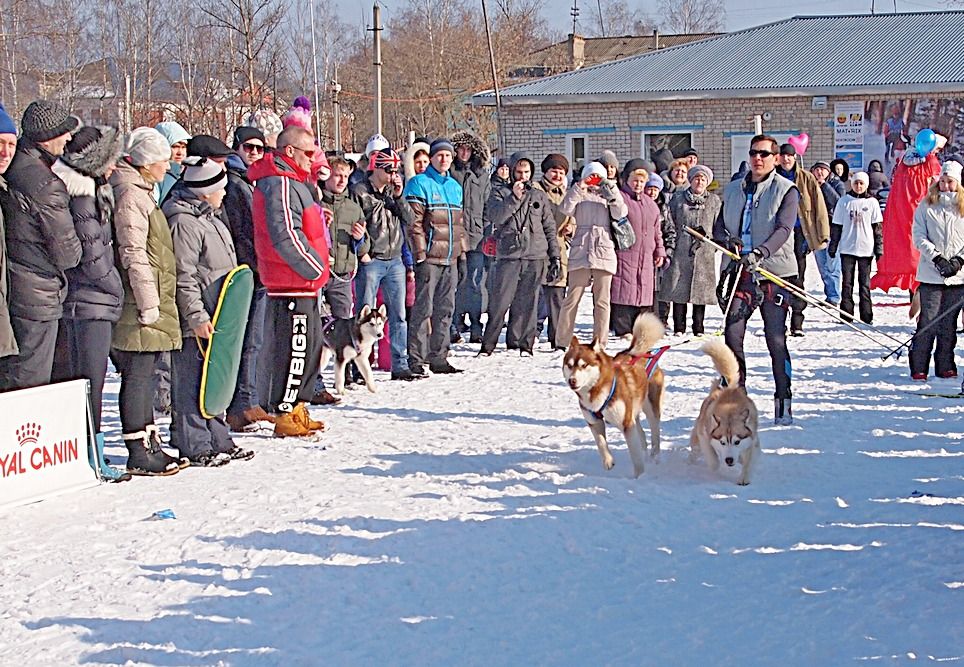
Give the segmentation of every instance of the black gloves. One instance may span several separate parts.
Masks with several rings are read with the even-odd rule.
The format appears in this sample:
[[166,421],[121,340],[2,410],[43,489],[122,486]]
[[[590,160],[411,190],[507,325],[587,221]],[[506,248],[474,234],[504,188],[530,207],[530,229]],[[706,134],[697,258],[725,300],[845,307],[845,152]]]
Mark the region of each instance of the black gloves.
[[740,254],[740,252],[743,246],[742,238],[735,236],[731,236],[726,240],[724,244],[727,249],[736,254]]
[[964,265],[964,261],[959,257],[954,257],[949,260],[940,255],[938,255],[932,260],[939,273],[944,278],[948,278],[952,277],[958,273]]
[[556,283],[562,276],[562,268],[561,259],[558,257],[551,257],[548,264],[545,281],[548,284]]
[[758,250],[753,250],[748,254],[741,257],[739,264],[745,269],[749,271],[753,271],[757,269],[762,259],[762,253]]

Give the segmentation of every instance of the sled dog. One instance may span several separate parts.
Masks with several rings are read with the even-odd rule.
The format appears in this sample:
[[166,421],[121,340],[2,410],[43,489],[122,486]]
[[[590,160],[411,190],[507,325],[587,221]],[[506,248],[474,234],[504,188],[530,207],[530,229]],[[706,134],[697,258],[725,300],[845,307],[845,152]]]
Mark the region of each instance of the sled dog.
[[707,342],[701,348],[712,360],[717,371],[727,384],[722,388],[720,379],[714,380],[709,394],[703,402],[690,437],[690,461],[694,463],[700,452],[710,469],[719,470],[724,466],[731,467],[739,460],[742,469],[738,483],[743,486],[749,484],[754,461],[761,451],[758,435],[758,413],[755,405],[739,382],[739,365],[733,353],[719,338]]
[[664,388],[664,375],[649,352],[664,333],[664,327],[657,317],[649,313],[639,315],[634,323],[631,347],[612,358],[595,339],[590,345],[581,344],[574,335],[563,359],[563,376],[577,396],[582,413],[594,437],[605,470],[613,469],[614,461],[606,440],[606,422],[622,430],[632,459],[635,478],[643,473],[646,437],[639,419],[645,413],[650,429],[653,442],[650,456],[657,459],[660,449],[660,427],[661,401]]
[[334,319],[323,327],[323,342],[319,369],[324,369],[330,359],[334,356],[335,390],[338,394],[345,394],[345,368],[349,362],[355,361],[369,391],[374,393],[376,390],[369,360],[373,347],[384,335],[384,328],[387,321],[386,308],[384,304],[374,310],[365,304],[354,318]]

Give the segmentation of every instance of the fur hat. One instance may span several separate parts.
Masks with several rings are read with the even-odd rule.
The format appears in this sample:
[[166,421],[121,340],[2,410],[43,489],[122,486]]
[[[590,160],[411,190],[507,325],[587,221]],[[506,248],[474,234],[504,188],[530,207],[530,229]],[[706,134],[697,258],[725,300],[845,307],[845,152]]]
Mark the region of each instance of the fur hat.
[[188,156],[182,163],[182,174],[181,178],[183,185],[199,196],[211,194],[226,188],[228,181],[227,174],[221,164],[201,156]]
[[597,162],[608,168],[614,168],[618,170],[619,164],[616,154],[611,150],[607,150],[603,150]]
[[77,131],[66,145],[61,160],[66,164],[82,174],[94,178],[101,177],[105,175],[109,168],[117,162],[123,150],[122,136],[116,128],[105,126],[85,126]]
[[692,182],[695,176],[702,173],[707,179],[707,184],[711,183],[714,178],[713,172],[707,165],[698,164],[689,169],[687,176],[688,181]]
[[570,166],[568,160],[563,154],[553,153],[546,156],[540,165],[541,171],[544,175],[549,170],[555,168],[561,169],[568,174]]
[[21,121],[21,128],[23,136],[34,142],[41,142],[50,140],[75,131],[81,124],[78,118],[71,115],[66,108],[57,102],[42,99],[31,102],[24,111]]
[[472,161],[478,161],[479,165],[484,168],[488,168],[491,157],[489,148],[485,142],[476,135],[471,132],[462,130],[452,135],[451,143],[457,149],[462,146],[468,146],[472,151]]
[[179,123],[172,121],[167,121],[156,124],[155,129],[158,131],[166,138],[171,146],[180,143],[187,143],[192,137]]
[[135,166],[143,166],[157,162],[170,160],[171,154],[171,148],[165,137],[155,129],[150,127],[138,127],[132,131],[127,140],[126,153],[129,157],[131,164]]
[[0,134],[10,134],[17,135],[17,129],[13,120],[2,105],[0,103]]
[[941,172],[942,177],[946,176],[955,180],[960,184],[962,181],[962,171],[964,171],[964,167],[961,163],[954,160],[949,160],[942,165]]

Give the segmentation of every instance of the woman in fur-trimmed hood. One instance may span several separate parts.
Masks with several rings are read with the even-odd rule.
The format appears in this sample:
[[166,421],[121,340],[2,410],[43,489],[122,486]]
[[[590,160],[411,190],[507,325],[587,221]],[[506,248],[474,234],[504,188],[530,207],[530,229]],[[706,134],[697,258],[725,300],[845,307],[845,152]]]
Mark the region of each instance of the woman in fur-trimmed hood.
[[[406,181],[410,180],[416,175],[423,172],[429,163],[429,159],[430,145],[424,139],[418,139],[404,152],[403,159],[404,172]],[[421,164],[416,167],[416,160]]]
[[66,146],[64,154],[52,165],[52,171],[65,183],[69,198],[69,207],[77,236],[81,241],[82,254],[79,266],[67,270],[68,293],[64,303],[53,376],[54,380],[85,378],[90,380],[95,425],[100,431],[101,399],[113,325],[120,318],[124,294],[122,281],[114,261],[112,222],[114,209],[113,189],[107,182],[122,151],[122,137],[116,128],[87,126],[78,130]]

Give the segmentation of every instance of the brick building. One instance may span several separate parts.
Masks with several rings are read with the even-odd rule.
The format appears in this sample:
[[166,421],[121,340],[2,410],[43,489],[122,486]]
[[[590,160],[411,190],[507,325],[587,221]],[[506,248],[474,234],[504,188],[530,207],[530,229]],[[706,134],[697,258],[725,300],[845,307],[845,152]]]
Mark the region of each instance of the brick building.
[[[507,151],[525,150],[536,156],[556,151],[567,155],[575,168],[607,148],[614,150],[622,161],[667,147],[678,155],[689,146],[697,149],[703,161],[725,180],[745,157],[757,114],[763,118],[763,130],[781,140],[806,131],[811,140],[804,162],[842,157],[858,168],[877,158],[889,168],[921,128],[929,127],[949,137],[948,153],[964,153],[964,18],[964,11],[848,16],[799,17],[610,62],[509,87],[502,91],[502,125]],[[492,93],[480,93],[472,98],[473,105],[495,105]]]

